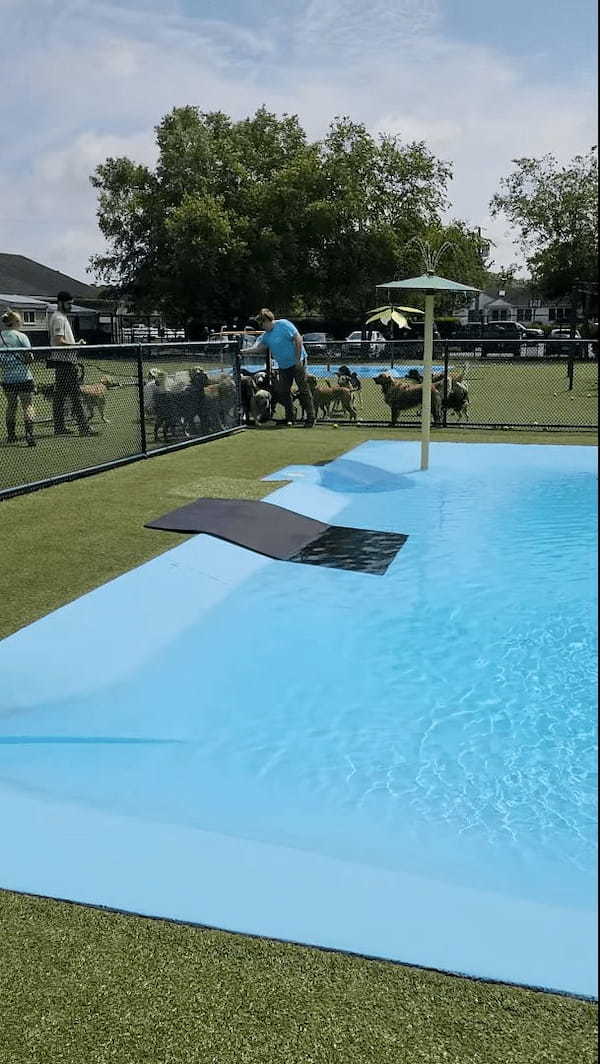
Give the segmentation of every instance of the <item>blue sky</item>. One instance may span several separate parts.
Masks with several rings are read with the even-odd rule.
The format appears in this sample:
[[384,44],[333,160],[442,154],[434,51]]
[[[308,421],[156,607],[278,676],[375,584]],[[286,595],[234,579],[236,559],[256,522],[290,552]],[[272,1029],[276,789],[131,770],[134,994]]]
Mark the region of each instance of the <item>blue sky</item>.
[[155,157],[153,128],[174,105],[196,104],[204,110],[222,109],[239,119],[264,104],[274,111],[297,113],[311,137],[321,136],[335,114],[349,114],[374,132],[397,132],[405,141],[425,139],[437,155],[454,163],[450,214],[484,228],[496,243],[495,262],[501,266],[519,258],[505,220],[490,221],[487,206],[514,157],[552,152],[564,160],[596,143],[596,6],[586,0],[555,6],[541,0],[476,3],[467,0],[307,0],[108,0],[0,0],[0,13],[18,44],[19,62],[5,63],[2,72],[3,149],[0,164],[0,250],[24,254],[83,279],[89,256],[104,247],[95,221],[95,197],[88,175],[106,156],[123,154],[151,164]]
[[496,4],[477,3],[472,0],[447,0],[442,9],[443,30],[467,42],[471,42],[498,49],[510,56],[536,59],[536,75],[541,77],[556,69],[557,60],[563,66],[585,65],[592,74],[596,63],[596,8],[586,0],[575,0],[554,4],[544,0],[509,0]]

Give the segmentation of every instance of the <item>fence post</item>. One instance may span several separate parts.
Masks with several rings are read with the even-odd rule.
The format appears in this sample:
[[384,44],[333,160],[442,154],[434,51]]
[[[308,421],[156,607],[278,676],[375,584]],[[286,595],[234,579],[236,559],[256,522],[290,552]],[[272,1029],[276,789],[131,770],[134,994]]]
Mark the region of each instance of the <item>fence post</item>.
[[140,344],[137,349],[137,367],[138,389],[138,395],[140,418],[141,450],[142,454],[147,454],[146,425],[145,427],[144,393],[143,364],[142,357],[142,348]]
[[569,353],[568,360],[567,368],[568,386],[568,390],[571,391],[573,390],[574,371],[574,362],[573,355]]
[[242,353],[241,340],[239,337],[235,343],[232,362],[233,364],[233,374],[235,383],[237,402],[237,424],[239,427],[242,423],[242,407],[241,384],[241,375]]
[[447,341],[443,346],[444,353],[443,356],[443,367],[444,371],[443,382],[443,388],[442,421],[443,427],[447,427],[447,408],[448,386],[449,355]]

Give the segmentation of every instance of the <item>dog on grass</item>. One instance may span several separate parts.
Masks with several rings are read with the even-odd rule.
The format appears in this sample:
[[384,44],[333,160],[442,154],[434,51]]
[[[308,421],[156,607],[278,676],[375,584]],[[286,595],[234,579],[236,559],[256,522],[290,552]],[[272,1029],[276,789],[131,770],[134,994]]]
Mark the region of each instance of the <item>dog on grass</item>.
[[176,393],[170,390],[168,376],[165,372],[159,371],[155,379],[155,386],[153,392],[152,406],[154,415],[154,440],[158,440],[162,428],[164,442],[167,442],[169,435],[175,436],[178,430],[183,428],[183,413],[178,398],[183,393]]
[[468,409],[470,401],[468,387],[463,381],[463,374],[450,376],[450,386],[446,398],[441,401],[445,410],[451,410],[457,414],[458,422],[464,416],[465,420],[469,420]]
[[89,421],[93,418],[94,413],[97,411],[103,423],[111,423],[105,416],[105,409],[108,390],[112,388],[117,388],[121,386],[119,381],[107,376],[103,376],[97,384],[84,384],[80,385],[80,391],[82,402]]
[[170,435],[175,436],[178,432],[188,437],[194,433],[198,422],[201,435],[224,427],[219,423],[218,428],[213,430],[211,416],[211,404],[213,400],[219,401],[219,385],[210,385],[210,379],[201,366],[193,366],[188,373],[189,383],[181,390],[179,381],[163,372],[157,373],[152,398],[152,410],[154,414],[154,437],[157,441],[161,429],[166,443]]
[[255,378],[251,374],[247,373],[242,376],[240,381],[241,401],[247,424],[253,422],[257,425],[265,422],[271,418],[272,395],[265,387],[258,387]]
[[319,417],[319,413],[322,409],[324,417],[332,416],[332,410],[337,402],[342,411],[346,413],[351,421],[356,421],[357,417],[353,392],[348,388],[333,386],[328,382],[318,382],[317,378],[312,375],[308,375],[307,380],[312,393],[315,412],[315,417]]
[[[102,376],[97,384],[80,384],[80,391],[82,402],[89,420],[91,420],[95,412],[99,413],[101,420],[105,423],[110,423],[105,414],[105,409],[108,389],[121,387],[120,382],[109,376]],[[49,402],[53,401],[55,393],[55,382],[37,385],[37,392],[44,396]],[[66,403],[70,402],[67,398]]]
[[[374,378],[374,383],[381,387],[384,400],[390,408],[391,414],[391,427],[396,426],[399,414],[403,410],[412,409],[422,406],[423,388],[422,384],[409,382],[404,379],[395,379],[388,373],[382,373]],[[442,400],[438,390],[439,380],[431,384],[431,407],[433,420],[436,425],[441,425]]]
[[[447,394],[444,399],[442,392],[442,409],[454,411],[457,415],[459,422],[463,416],[468,421],[469,392],[467,385],[463,383],[463,372],[449,374]],[[423,378],[421,372],[416,368],[411,368],[406,375],[409,380],[422,383]],[[432,383],[437,385],[443,381],[444,373],[439,373],[432,376]]]
[[[355,371],[350,371],[347,366],[342,366],[337,372],[337,386],[348,389],[353,393],[355,403],[362,408],[362,398],[361,394],[362,386],[360,379]],[[332,416],[341,411],[341,408],[337,400],[331,410]]]

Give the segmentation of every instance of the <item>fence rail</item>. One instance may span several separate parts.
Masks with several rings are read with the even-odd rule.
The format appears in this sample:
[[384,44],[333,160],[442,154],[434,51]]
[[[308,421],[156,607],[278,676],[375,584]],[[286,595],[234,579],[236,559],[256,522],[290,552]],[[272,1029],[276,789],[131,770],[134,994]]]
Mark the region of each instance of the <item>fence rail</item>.
[[[224,435],[253,423],[243,392],[242,375],[265,369],[265,361],[247,353],[234,341],[179,342],[85,346],[66,353],[71,369],[63,370],[56,349],[33,349],[33,446],[28,446],[22,417],[29,398],[25,392],[5,384],[0,391],[0,498]],[[596,429],[598,385],[597,349],[583,341],[532,341],[514,346],[507,341],[436,341],[434,347],[438,424],[478,428]],[[415,426],[420,422],[420,385],[423,351],[422,341],[306,344],[309,373],[318,398],[323,399],[322,390],[349,385],[351,412],[326,393],[317,418],[325,422]],[[411,391],[395,410],[390,403],[389,381]],[[284,409],[278,401],[276,370],[270,383],[273,391],[272,417],[284,418]],[[469,400],[460,411],[451,401],[458,380]],[[10,353],[0,349],[0,376],[11,382],[6,372]]]

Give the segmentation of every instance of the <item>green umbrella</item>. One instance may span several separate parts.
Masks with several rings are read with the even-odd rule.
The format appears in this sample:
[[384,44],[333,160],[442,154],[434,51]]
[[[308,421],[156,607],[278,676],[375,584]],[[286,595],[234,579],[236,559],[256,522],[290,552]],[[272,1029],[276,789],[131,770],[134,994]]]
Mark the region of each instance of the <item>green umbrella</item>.
[[436,292],[472,292],[479,291],[475,287],[461,284],[436,275],[433,269],[429,269],[421,276],[399,281],[393,281],[375,286],[379,289],[420,291],[425,293],[424,356],[421,449],[421,470],[428,469],[431,411],[431,392],[433,341],[434,299]]

